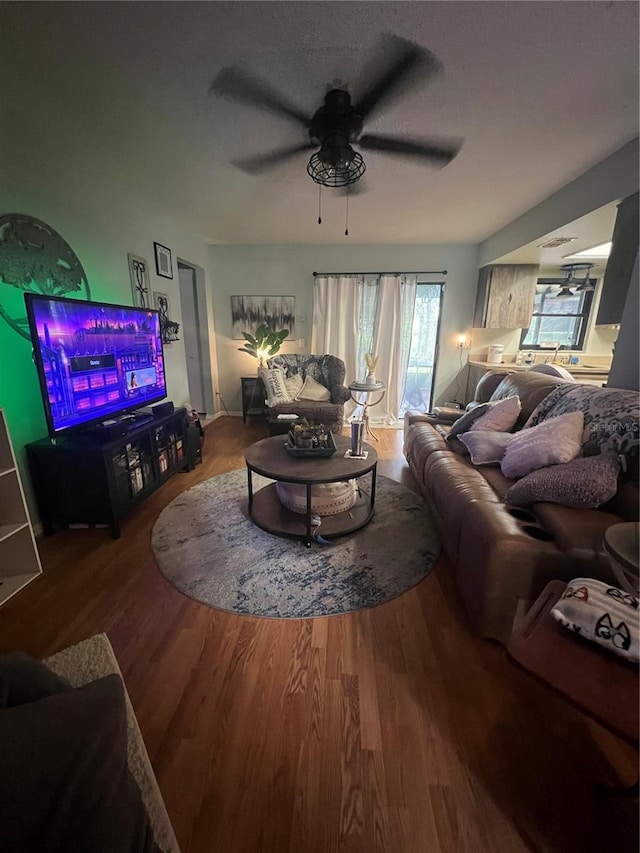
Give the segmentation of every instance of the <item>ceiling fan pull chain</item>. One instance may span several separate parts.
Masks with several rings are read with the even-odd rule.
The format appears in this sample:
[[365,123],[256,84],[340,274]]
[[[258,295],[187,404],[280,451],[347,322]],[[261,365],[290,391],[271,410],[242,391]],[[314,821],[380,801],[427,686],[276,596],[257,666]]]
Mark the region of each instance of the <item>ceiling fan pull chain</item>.
[[322,222],[321,213],[321,197],[322,185],[319,185],[319,190],[318,211],[318,222],[319,226]]
[[349,216],[349,198],[350,194],[349,192],[349,188],[347,185],[346,198],[346,222],[345,233],[344,231],[345,236],[349,236],[349,230],[348,226]]

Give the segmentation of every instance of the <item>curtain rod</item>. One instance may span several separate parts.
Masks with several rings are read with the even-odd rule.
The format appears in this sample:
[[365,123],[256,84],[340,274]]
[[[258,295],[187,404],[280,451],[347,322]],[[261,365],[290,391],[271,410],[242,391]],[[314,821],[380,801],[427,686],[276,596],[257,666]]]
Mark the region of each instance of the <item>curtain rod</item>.
[[449,270],[420,270],[418,271],[402,271],[398,272],[388,271],[368,271],[364,272],[360,271],[356,272],[313,272],[313,277],[322,276],[343,276],[366,275],[419,275],[438,274],[447,275]]

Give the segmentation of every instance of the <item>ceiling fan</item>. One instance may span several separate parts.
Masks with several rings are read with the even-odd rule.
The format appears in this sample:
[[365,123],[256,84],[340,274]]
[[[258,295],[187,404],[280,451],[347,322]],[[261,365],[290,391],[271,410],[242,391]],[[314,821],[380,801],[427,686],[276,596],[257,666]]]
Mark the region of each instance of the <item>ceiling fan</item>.
[[419,74],[423,79],[435,77],[441,66],[435,56],[425,49],[396,36],[387,36],[386,41],[386,61],[363,95],[354,104],[347,89],[334,88],[327,92],[323,103],[310,117],[264,82],[235,67],[223,68],[210,86],[210,93],[232,101],[259,108],[295,121],[306,131],[308,138],[289,146],[233,162],[236,166],[253,175],[278,165],[304,151],[315,149],[307,165],[307,173],[318,184],[328,187],[347,187],[359,181],[367,168],[362,155],[353,147],[423,160],[441,166],[448,164],[462,147],[460,141],[415,140],[403,137],[362,133],[364,124],[390,99],[398,96]]

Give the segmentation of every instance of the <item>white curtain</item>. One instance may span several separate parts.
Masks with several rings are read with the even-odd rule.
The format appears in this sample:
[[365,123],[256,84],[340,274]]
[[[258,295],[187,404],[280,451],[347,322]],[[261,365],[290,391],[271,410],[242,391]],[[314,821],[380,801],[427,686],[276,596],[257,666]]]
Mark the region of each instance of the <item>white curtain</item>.
[[358,336],[363,280],[362,276],[319,276],[314,278],[313,303],[313,315],[311,345],[311,352],[315,354],[332,354],[342,359],[346,366],[346,383],[354,381],[358,370]]
[[382,275],[379,280],[376,316],[371,352],[379,358],[376,370],[376,378],[386,384],[386,393],[381,403],[370,410],[370,421],[392,426],[398,424],[400,407],[402,402],[408,364],[417,287],[417,277],[413,275]]
[[[386,393],[381,403],[370,410],[370,421],[392,425],[399,423],[399,413],[407,371],[417,284],[416,275],[384,275],[379,277],[363,276],[329,276],[315,277],[311,348],[314,353],[330,353],[343,359],[347,368],[346,383],[363,379],[366,373],[364,354],[370,352],[379,358],[376,370],[376,378],[386,385]],[[347,403],[344,414],[350,415],[356,407]]]

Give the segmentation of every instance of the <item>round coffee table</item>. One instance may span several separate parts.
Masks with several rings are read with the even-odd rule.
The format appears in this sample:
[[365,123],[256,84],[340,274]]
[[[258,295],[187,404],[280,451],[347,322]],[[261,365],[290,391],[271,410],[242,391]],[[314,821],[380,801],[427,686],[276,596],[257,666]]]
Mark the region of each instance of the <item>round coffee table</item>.
[[[332,538],[352,532],[365,526],[374,515],[376,484],[377,454],[373,447],[365,444],[364,449],[368,451],[367,459],[356,459],[344,456],[351,442],[343,436],[334,435],[337,450],[332,457],[290,457],[285,450],[283,436],[273,436],[254,443],[245,452],[248,480],[249,514],[254,523],[266,531],[279,536],[300,539],[309,547],[313,541],[311,500],[313,485],[345,481],[370,475],[370,483],[368,492],[359,482],[357,500],[350,510],[321,518],[321,534],[323,538]],[[276,491],[276,483],[271,483],[254,493],[252,476],[254,472],[272,480],[306,485],[307,510],[305,514],[291,512],[281,504]]]

